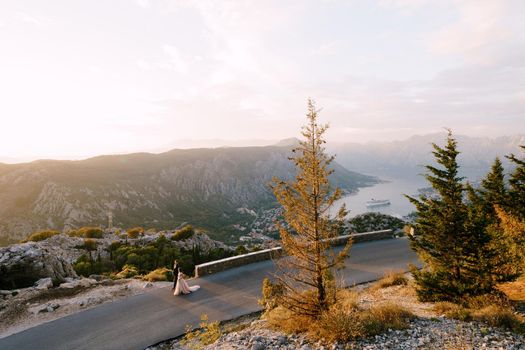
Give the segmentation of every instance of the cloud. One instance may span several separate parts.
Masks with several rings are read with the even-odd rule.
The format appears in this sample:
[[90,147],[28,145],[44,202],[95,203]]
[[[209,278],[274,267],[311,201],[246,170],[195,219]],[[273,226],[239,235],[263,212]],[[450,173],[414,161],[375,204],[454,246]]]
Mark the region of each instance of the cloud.
[[24,12],[19,12],[14,15],[14,18],[20,22],[21,22],[35,26],[41,28],[46,27],[50,24],[51,20],[48,18],[42,16],[38,16]]
[[147,8],[151,7],[151,3],[150,0],[136,0],[137,5],[143,8]]
[[[176,47],[172,45],[164,44],[161,48],[164,57],[148,60],[141,58],[136,61],[136,66],[140,69],[145,71],[162,70],[172,71],[178,74],[185,75],[189,73],[189,65],[183,57],[180,52]],[[197,58],[194,57],[191,59],[197,61]]]
[[179,51],[175,46],[166,44],[162,46],[163,51],[168,55],[170,59],[168,64],[164,66],[169,69],[172,69],[181,74],[188,74],[188,66]]

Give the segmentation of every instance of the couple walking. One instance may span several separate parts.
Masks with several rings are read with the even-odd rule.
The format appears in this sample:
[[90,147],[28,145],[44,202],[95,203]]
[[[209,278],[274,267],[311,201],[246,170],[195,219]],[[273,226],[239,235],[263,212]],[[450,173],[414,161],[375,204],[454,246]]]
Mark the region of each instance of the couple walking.
[[173,280],[174,284],[173,285],[174,295],[187,294],[188,294],[197,290],[201,287],[197,285],[189,287],[191,286],[189,286],[184,278],[184,275],[181,270],[179,265],[178,265],[176,260],[174,260],[173,271]]

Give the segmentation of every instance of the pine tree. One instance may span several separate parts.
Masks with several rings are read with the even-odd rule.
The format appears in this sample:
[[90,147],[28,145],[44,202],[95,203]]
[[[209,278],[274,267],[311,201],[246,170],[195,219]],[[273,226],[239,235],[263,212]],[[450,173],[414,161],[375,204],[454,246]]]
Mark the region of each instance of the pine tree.
[[349,250],[351,240],[339,254],[332,253],[330,239],[337,236],[347,213],[344,206],[334,215],[330,216],[330,211],[336,201],[341,198],[341,190],[330,188],[329,176],[333,171],[328,168],[333,159],[325,154],[323,135],[329,126],[317,124],[318,112],[313,101],[309,99],[307,116],[308,122],[302,132],[304,139],[294,151],[295,156],[291,159],[298,170],[294,181],[289,183],[275,179],[272,188],[277,199],[282,206],[285,223],[277,222],[285,258],[277,260],[278,273],[277,279],[284,292],[280,295],[277,303],[298,314],[316,318],[335,301],[335,285],[333,275],[333,269],[341,265]]
[[458,175],[459,167],[457,161],[458,152],[457,143],[449,129],[446,146],[442,148],[433,143],[433,154],[437,162],[442,168],[429,165],[425,167],[429,172],[424,176],[438,194],[438,198],[431,198],[423,196],[418,199],[406,196],[416,207],[418,217],[416,221],[414,234],[409,236],[411,246],[417,253],[424,266],[422,270],[413,269],[412,273],[417,284],[417,292],[420,299],[425,300],[455,300],[466,294],[475,292],[477,282],[472,279],[471,267],[476,263],[475,255],[479,248],[474,235],[469,233],[469,211],[463,200],[464,192],[463,178]]
[[[516,166],[509,179],[510,189],[509,188],[510,204],[510,212],[521,220],[525,220],[525,159],[520,159],[513,154],[506,157],[513,162]],[[523,151],[525,151],[525,146],[520,146]]]
[[478,291],[489,293],[494,291],[497,283],[511,281],[515,279],[514,259],[507,253],[510,241],[499,223],[500,219],[495,208],[508,205],[508,195],[505,183],[504,172],[501,161],[497,157],[492,166],[491,170],[481,182],[481,186],[476,190],[467,184],[468,204],[468,230],[476,240],[476,244],[472,247],[479,250],[475,255],[475,262],[472,266],[473,277],[478,280]]
[[495,222],[497,219],[496,213],[494,207],[495,205],[502,206],[506,206],[508,203],[508,193],[505,185],[504,170],[501,162],[499,158],[496,158],[492,166],[491,170],[481,182],[481,187],[479,190],[484,212],[489,218],[491,222]]
[[[466,261],[465,269],[468,273],[469,283],[475,290],[469,293],[480,294],[491,293],[495,291],[496,284],[514,279],[514,276],[504,273],[511,261],[502,253],[504,249],[503,241],[501,239],[502,234],[501,230],[496,229],[498,221],[494,206],[485,199],[490,197],[490,194],[481,189],[477,191],[469,184],[467,184],[467,219],[465,223],[466,232],[470,233],[471,239],[470,244],[464,248],[464,253]],[[487,178],[491,178],[492,172],[487,175]],[[484,198],[483,193],[488,195]]]

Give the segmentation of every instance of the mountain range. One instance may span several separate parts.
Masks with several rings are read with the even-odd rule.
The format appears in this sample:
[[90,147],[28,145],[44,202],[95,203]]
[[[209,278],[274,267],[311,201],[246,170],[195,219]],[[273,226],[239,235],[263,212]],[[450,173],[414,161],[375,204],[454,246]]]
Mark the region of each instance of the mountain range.
[[[357,169],[361,172],[386,177],[397,177],[410,178],[425,172],[424,165],[435,164],[432,152],[432,142],[444,147],[446,137],[446,133],[434,133],[436,134],[419,135],[413,136],[405,140],[386,142],[376,142],[363,144],[355,143],[327,143],[328,152],[335,154],[339,163],[348,168]],[[525,145],[525,135],[504,136],[495,138],[481,137],[473,137],[462,135],[453,135],[457,140],[460,153],[458,159],[461,174],[471,181],[477,181],[485,175],[496,157],[500,157],[508,172],[511,165],[505,156],[513,153],[521,156],[520,145]]]
[[[20,239],[37,230],[50,228],[59,230],[84,226],[106,226],[108,222],[108,212],[112,213],[114,226],[126,228],[137,226],[160,229],[173,228],[185,222],[208,229],[214,238],[224,238],[231,233],[230,226],[259,210],[275,206],[275,199],[268,185],[274,177],[290,180],[296,172],[290,159],[291,149],[288,144],[262,147],[233,147],[229,148],[174,150],[158,154],[143,153],[103,156],[77,161],[43,160],[18,164],[0,164],[0,237],[4,243]],[[354,192],[360,187],[377,183],[377,178],[350,171],[334,161],[332,182],[347,192]]]

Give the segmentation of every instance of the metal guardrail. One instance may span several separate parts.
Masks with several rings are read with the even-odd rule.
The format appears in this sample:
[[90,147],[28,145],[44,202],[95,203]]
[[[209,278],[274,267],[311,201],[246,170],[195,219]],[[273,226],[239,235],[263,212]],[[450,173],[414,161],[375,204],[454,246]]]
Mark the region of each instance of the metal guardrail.
[[[199,277],[223,271],[232,268],[242,266],[248,264],[272,259],[280,257],[282,253],[282,246],[258,251],[226,258],[201,264],[195,266],[195,277]],[[393,231],[390,229],[386,230],[374,231],[341,236],[330,239],[330,240],[334,241],[334,245],[344,245],[351,237],[354,243],[357,243],[392,238],[393,236]]]

